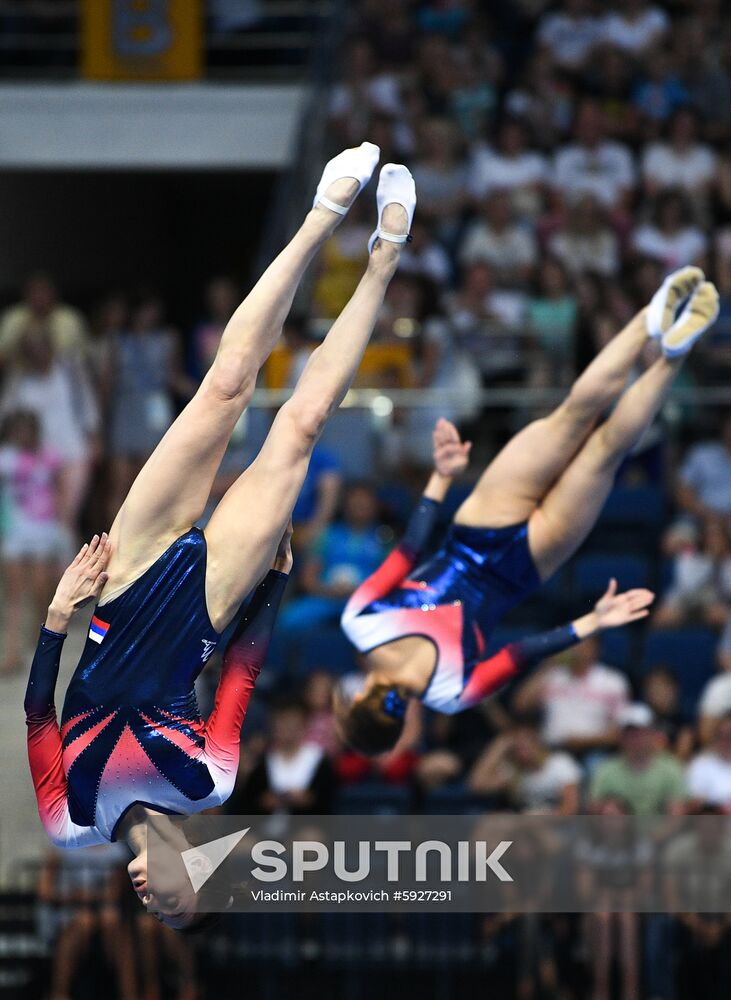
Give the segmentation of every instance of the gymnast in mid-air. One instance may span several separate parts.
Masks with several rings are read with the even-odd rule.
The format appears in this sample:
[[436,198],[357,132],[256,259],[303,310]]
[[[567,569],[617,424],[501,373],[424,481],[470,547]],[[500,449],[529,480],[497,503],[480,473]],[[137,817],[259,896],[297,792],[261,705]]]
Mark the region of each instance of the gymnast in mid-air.
[[[194,398],[178,417],[136,479],[107,536],[95,536],[65,572],[48,612],[33,662],[25,701],[30,765],[42,822],[55,845],[72,847],[123,839],[135,856],[128,870],[140,899],[173,927],[190,923],[190,912],[175,899],[155,900],[146,872],[146,819],[151,814],[191,814],[224,802],[231,794],[237,771],[241,725],[265,652],[290,564],[287,526],[316,441],[329,415],[337,408],[354,377],[411,226],[416,200],[413,178],[405,167],[389,163],[381,169],[377,192],[378,222],[370,241],[366,272],[347,306],[309,360],[290,398],[280,409],[260,453],[220,501],[203,532],[194,526],[203,511],[228,441],[252,394],[258,373],[278,339],[305,269],[332,233],[377,166],[380,150],[365,142],[329,161],[303,225],[238,307],[223,334],[217,356]],[[66,692],[60,728],[56,720],[54,693],[62,647],[72,614],[91,601],[97,601],[84,650]],[[234,618],[239,618],[225,654],[213,712],[205,723],[197,708],[193,684]]]
[[[434,432],[435,469],[401,542],[380,568],[356,589],[343,612],[342,627],[353,645],[364,655],[368,670],[362,691],[335,699],[341,734],[353,748],[369,755],[393,749],[402,733],[408,698],[418,699],[437,712],[453,714],[475,705],[540,660],[600,631],[644,618],[655,595],[642,588],[619,594],[614,579],[594,610],[566,626],[508,645],[491,657],[485,653],[491,631],[507,612],[554,574],[580,546],[596,523],[619,466],[655,418],[692,345],[717,319],[718,292],[697,267],[684,267],[667,278],[650,303],[601,352],[576,381],[563,403],[547,417],[533,422],[514,437],[495,458],[459,509],[434,555],[425,559],[425,550],[453,477],[466,469],[469,449],[451,423],[439,420]],[[630,387],[627,378],[645,348],[648,336],[659,343],[659,356]]]

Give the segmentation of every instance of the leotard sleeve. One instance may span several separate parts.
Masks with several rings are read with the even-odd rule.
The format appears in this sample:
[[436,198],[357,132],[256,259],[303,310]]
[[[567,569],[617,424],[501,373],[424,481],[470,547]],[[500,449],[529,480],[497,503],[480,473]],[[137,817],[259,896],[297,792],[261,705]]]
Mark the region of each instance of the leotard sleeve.
[[54,700],[54,695],[63,644],[65,636],[42,627],[32,664],[24,704],[27,728],[27,740],[29,763],[41,820],[52,842],[59,847],[80,847],[107,841],[94,827],[80,826],[72,822],[69,815],[66,774],[63,767],[61,734],[58,726]]
[[507,645],[493,656],[477,664],[471,674],[462,692],[460,699],[460,710],[471,707],[492,694],[532,666],[580,641],[572,623]]
[[387,593],[404,579],[418,563],[423,554],[436,523],[441,506],[439,502],[423,496],[412,513],[402,540],[381,566],[356,589],[349,600],[343,613],[343,619],[352,618],[373,601]]
[[266,656],[280,603],[288,580],[287,574],[271,569],[262,583],[256,588],[239,621],[224,654],[222,672],[216,694],[214,706],[205,728],[206,751],[224,770],[235,772],[238,766],[240,734],[251,696]]

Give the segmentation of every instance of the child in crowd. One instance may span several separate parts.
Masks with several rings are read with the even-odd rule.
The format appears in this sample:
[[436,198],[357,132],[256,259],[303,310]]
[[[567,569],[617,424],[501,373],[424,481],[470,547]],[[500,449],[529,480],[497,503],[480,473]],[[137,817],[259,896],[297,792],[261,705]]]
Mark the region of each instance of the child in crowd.
[[0,663],[0,674],[12,673],[19,668],[22,656],[23,612],[27,599],[32,603],[36,621],[43,621],[55,587],[58,559],[61,551],[62,535],[58,514],[58,476],[62,461],[55,452],[41,445],[39,418],[31,411],[17,410],[7,416],[0,434],[0,489],[3,513],[0,542],[3,574],[5,617],[5,646],[3,659]]

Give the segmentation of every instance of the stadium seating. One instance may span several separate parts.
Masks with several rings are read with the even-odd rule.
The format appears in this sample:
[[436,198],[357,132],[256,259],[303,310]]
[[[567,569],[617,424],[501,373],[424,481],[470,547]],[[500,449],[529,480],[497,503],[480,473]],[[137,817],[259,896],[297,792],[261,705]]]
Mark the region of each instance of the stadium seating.
[[681,702],[684,712],[694,715],[700,693],[714,672],[715,666],[715,650],[717,638],[711,630],[701,627],[679,629],[651,631],[647,634],[644,647],[643,666],[645,670],[660,664],[666,665],[673,669],[679,679]]

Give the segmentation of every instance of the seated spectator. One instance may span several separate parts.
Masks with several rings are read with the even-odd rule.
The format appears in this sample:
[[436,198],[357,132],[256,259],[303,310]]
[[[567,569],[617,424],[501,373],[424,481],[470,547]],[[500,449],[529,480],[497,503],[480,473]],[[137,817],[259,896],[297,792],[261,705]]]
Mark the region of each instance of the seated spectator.
[[93,958],[102,961],[106,970],[104,981],[107,990],[112,989],[121,1000],[136,1000],[140,997],[133,942],[130,929],[122,915],[122,905],[127,881],[124,866],[129,858],[125,847],[119,844],[83,848],[73,851],[50,850],[40,870],[37,894],[39,935],[47,946],[54,945],[51,967],[50,996],[55,999],[72,997],[75,982]]
[[523,355],[525,335],[522,323],[524,317],[525,299],[521,292],[496,288],[492,269],[485,263],[475,263],[466,269],[456,291],[443,297],[444,307],[459,346],[470,353],[487,379],[524,375],[526,359]]
[[217,352],[224,329],[241,300],[241,294],[233,281],[226,277],[220,276],[209,280],[205,290],[206,316],[195,327],[192,334],[193,368],[197,379],[201,380],[211,366]]
[[673,580],[669,590],[663,596],[661,602],[653,617],[653,625],[658,628],[672,628],[698,621],[710,627],[720,629],[724,627],[731,611],[731,541],[725,524],[719,517],[708,517],[700,528],[685,522],[672,530],[668,545],[674,553],[673,564]]
[[693,813],[701,817],[697,822],[691,821],[687,830],[670,840],[664,854],[663,865],[666,896],[666,912],[673,914],[672,940],[678,966],[675,977],[676,996],[681,997],[698,995],[711,1000],[725,1000],[731,975],[729,964],[730,945],[728,916],[725,911],[731,890],[731,844],[729,840],[727,822],[721,809],[710,804],[704,804]]
[[402,115],[403,107],[398,79],[395,75],[380,66],[376,50],[369,40],[363,37],[356,37],[349,42],[344,51],[342,65],[343,73],[342,80],[333,89],[330,105],[330,116],[333,129],[345,145],[353,145],[363,141],[363,136],[368,134],[369,121],[374,114],[384,114],[395,117]]
[[676,72],[669,52],[663,48],[657,47],[644,58],[642,67],[643,75],[632,91],[632,104],[649,126],[665,123],[681,107],[689,102],[689,95]]
[[452,716],[439,713],[428,713],[425,722],[424,751],[419,760],[415,776],[422,790],[429,791],[448,783],[463,779],[492,740],[500,735],[510,723],[510,718],[496,699],[485,702],[477,708]]
[[302,567],[301,583],[304,594],[291,600],[280,613],[279,628],[283,634],[299,631],[329,622],[336,623],[352,591],[379,567],[386,554],[383,531],[378,521],[378,502],[373,487],[364,483],[352,483],[347,487],[343,501],[342,519],[326,527],[314,544]]
[[731,514],[731,410],[720,419],[720,439],[697,444],[690,449],[680,470],[676,499],[682,511],[702,520],[710,516],[719,515],[725,518]]
[[607,225],[600,201],[588,193],[580,196],[569,205],[565,224],[549,239],[548,246],[550,253],[559,259],[570,274],[575,275],[585,271],[591,271],[600,276],[609,278],[617,274],[620,264],[619,243],[613,230]]
[[669,22],[667,14],[659,7],[646,3],[641,0],[623,0],[617,5],[621,8],[608,13],[601,23],[600,38],[602,43],[616,47],[634,56],[640,56],[661,40],[668,30]]
[[530,58],[516,87],[508,92],[505,98],[504,109],[510,116],[523,123],[540,149],[548,149],[555,145],[557,140],[568,133],[573,117],[574,94],[570,83],[555,65],[548,52],[539,50]]
[[537,257],[537,247],[530,228],[520,225],[513,219],[510,196],[506,191],[495,191],[484,199],[480,207],[480,218],[468,227],[459,251],[460,263],[466,267],[478,262],[485,262],[490,265],[498,285],[504,287],[519,286],[527,282]]
[[[725,30],[719,59],[694,58],[690,52],[692,72],[687,74],[691,100],[694,107],[700,114],[706,136],[715,141],[725,142],[731,126],[731,32]],[[701,30],[700,44],[703,49],[703,56],[707,51],[706,40]]]
[[439,242],[434,238],[432,226],[418,216],[413,219],[411,231],[412,240],[401,252],[399,267],[400,272],[424,279],[439,287],[447,286],[452,280],[452,264],[449,256]]
[[717,164],[716,155],[711,148],[697,139],[697,118],[690,109],[680,108],[669,122],[666,140],[649,144],[644,150],[641,160],[641,172],[646,192],[652,196],[667,188],[682,188],[690,195],[695,203],[702,206],[713,189],[716,182]]
[[46,450],[54,453],[60,461],[57,514],[62,526],[61,559],[71,558],[71,552],[75,549],[79,515],[87,494],[93,458],[99,446],[98,435],[100,421],[97,399],[87,376],[86,367],[69,356],[63,359],[54,354],[50,335],[44,330],[27,330],[17,344],[15,369],[5,383],[0,400],[0,417],[12,411],[22,410],[34,413],[39,421],[41,445]]
[[573,648],[565,662],[548,665],[529,679],[517,690],[514,701],[514,709],[521,714],[543,711],[542,739],[550,747],[560,747],[578,756],[597,750],[605,750],[616,745],[618,717],[628,703],[629,685],[621,673],[599,662],[599,646],[596,638],[590,638]]
[[637,138],[638,116],[630,100],[634,68],[631,60],[621,49],[605,46],[599,49],[585,75],[585,87],[600,108],[605,124],[607,136],[620,141],[632,141]]
[[581,194],[590,194],[608,210],[618,210],[627,204],[635,184],[635,173],[631,153],[627,147],[606,137],[606,118],[600,106],[594,100],[584,100],[578,109],[574,131],[575,142],[557,149],[554,160],[553,185],[565,201],[576,200]]
[[581,769],[574,759],[565,751],[551,750],[544,746],[537,731],[527,726],[521,726],[494,740],[475,764],[467,779],[468,788],[476,794],[487,795],[499,794],[505,796],[514,808],[524,812],[536,812],[572,815],[578,812]]
[[467,201],[467,172],[462,153],[460,136],[453,122],[447,118],[430,118],[423,122],[419,130],[419,149],[412,170],[419,196],[420,212],[435,224],[435,233],[443,240],[449,243],[456,236],[458,219]]
[[590,799],[595,808],[608,798],[623,801],[632,815],[647,816],[663,814],[683,815],[687,794],[686,783],[681,764],[674,757],[658,748],[654,717],[649,707],[640,702],[624,706],[618,717],[621,734],[619,753],[599,763],[592,776],[590,786]]
[[541,263],[534,293],[527,304],[526,317],[529,328],[536,338],[538,344],[553,367],[553,376],[552,384],[570,381],[574,368],[575,336],[578,317],[578,305],[576,296],[570,289],[567,272],[560,260],[547,256]]
[[726,813],[731,813],[731,712],[718,719],[712,739],[708,748],[695,756],[688,765],[687,780],[689,794],[697,805],[706,803],[720,807]]
[[633,232],[632,242],[635,251],[662,264],[664,270],[667,274],[686,264],[694,264],[702,268],[707,266],[708,240],[703,231],[692,223],[690,210],[686,199],[680,191],[671,189],[662,193],[656,200],[652,221],[641,225]]
[[601,20],[594,15],[592,5],[586,0],[564,0],[559,5],[557,10],[553,10],[543,16],[539,22],[537,32],[537,42],[549,52],[554,62],[563,69],[577,71],[583,68],[601,37]]
[[[424,708],[420,703],[413,699],[409,699],[402,733],[395,747],[389,752],[373,757],[363,755],[347,746],[343,747],[334,760],[334,766],[339,781],[343,786],[373,782],[382,782],[389,785],[401,786],[410,785],[416,774],[420,758],[419,748],[422,742]],[[361,689],[365,674],[346,674],[341,681],[342,690],[350,696]]]
[[324,246],[320,256],[320,265],[313,293],[316,315],[325,318],[333,318],[338,316],[351,297],[361,278],[368,256],[367,244],[371,231],[370,218],[366,223],[365,212],[365,199],[355,201],[347,216]]
[[333,706],[333,699],[335,683],[332,675],[324,670],[318,670],[309,675],[304,685],[302,696],[303,703],[307,711],[306,741],[321,747],[328,756],[333,756],[339,745],[336,730],[336,721]]
[[331,524],[335,516],[340,499],[343,483],[342,470],[337,456],[318,442],[313,452],[304,482],[293,511],[294,541],[299,549],[314,543]]
[[4,653],[0,666],[0,676],[18,671],[23,661],[24,617],[26,599],[32,603],[34,620],[43,622],[56,585],[58,563],[63,554],[63,541],[58,513],[60,458],[55,452],[42,446],[40,423],[36,414],[29,411],[16,411],[6,416],[0,440],[0,507],[4,513],[0,529],[0,550],[4,588]]
[[470,192],[480,200],[495,190],[507,192],[516,216],[533,218],[538,215],[542,206],[543,190],[549,181],[549,164],[543,155],[529,148],[527,131],[519,120],[506,119],[499,128],[494,148],[484,144],[476,146],[470,168],[469,182]]
[[655,718],[655,725],[661,748],[685,762],[690,756],[695,742],[693,728],[681,707],[679,682],[676,674],[670,667],[658,665],[651,668],[643,677],[642,688],[643,700],[651,710]]
[[232,814],[269,814],[273,813],[304,814],[327,814],[331,812],[336,782],[332,767],[322,747],[307,740],[307,710],[301,702],[289,701],[274,707],[271,714],[271,730],[268,748],[239,789],[235,790],[229,802],[228,811]]
[[14,363],[14,354],[25,334],[43,331],[49,336],[54,356],[60,360],[70,360],[78,362],[86,357],[89,347],[89,337],[87,325],[82,315],[78,310],[59,301],[55,283],[49,275],[40,272],[31,276],[24,285],[22,302],[10,307],[0,317],[0,362],[12,367]]
[[195,386],[184,374],[178,332],[166,322],[163,302],[155,292],[143,291],[132,309],[130,329],[120,334],[114,346],[110,443],[112,490],[111,488],[109,518],[111,523],[141,468],[169,427],[175,416],[174,395],[190,398]]

